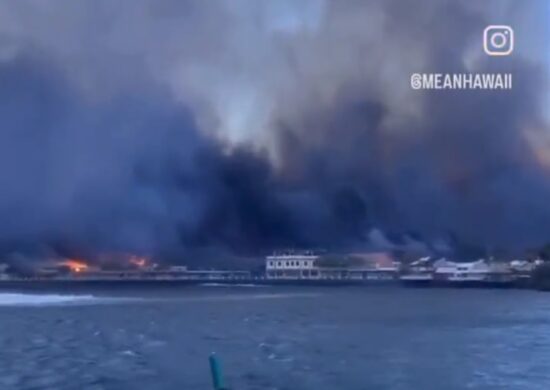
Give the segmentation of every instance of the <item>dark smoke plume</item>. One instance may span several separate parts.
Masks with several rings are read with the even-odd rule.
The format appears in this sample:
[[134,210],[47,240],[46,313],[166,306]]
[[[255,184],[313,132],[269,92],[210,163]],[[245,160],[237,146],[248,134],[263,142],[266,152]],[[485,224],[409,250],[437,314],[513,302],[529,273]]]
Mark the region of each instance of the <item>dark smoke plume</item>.
[[[389,1],[274,0],[270,1],[84,1],[3,2],[0,8],[0,251],[4,256],[96,258],[105,253],[137,253],[175,261],[224,254],[259,254],[283,247],[345,249],[391,248],[478,247],[517,251],[550,241],[550,164],[549,97],[549,9],[546,1]],[[514,84],[512,91],[413,91],[408,80],[414,72],[513,72]],[[515,29],[517,50],[508,58],[491,58],[482,53],[482,30],[489,24],[511,24]]]

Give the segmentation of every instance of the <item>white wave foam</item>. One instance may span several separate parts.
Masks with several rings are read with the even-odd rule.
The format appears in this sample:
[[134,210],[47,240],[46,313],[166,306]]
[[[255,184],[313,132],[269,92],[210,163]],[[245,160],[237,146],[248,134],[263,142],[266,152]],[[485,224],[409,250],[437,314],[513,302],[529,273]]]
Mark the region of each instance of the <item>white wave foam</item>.
[[268,287],[268,286],[256,284],[248,283],[247,285],[246,283],[240,284],[234,284],[214,283],[203,283],[199,285],[202,287],[223,287],[227,288],[236,287]]
[[258,300],[281,299],[308,298],[316,298],[320,296],[320,294],[314,293],[275,293],[271,294],[246,294],[224,295],[201,296],[197,297],[185,297],[168,299],[171,301],[186,302],[198,302],[221,301],[235,301]]
[[0,293],[0,306],[34,306],[53,305],[78,304],[91,303],[101,299],[91,295],[69,295],[47,294],[33,294],[11,293]]

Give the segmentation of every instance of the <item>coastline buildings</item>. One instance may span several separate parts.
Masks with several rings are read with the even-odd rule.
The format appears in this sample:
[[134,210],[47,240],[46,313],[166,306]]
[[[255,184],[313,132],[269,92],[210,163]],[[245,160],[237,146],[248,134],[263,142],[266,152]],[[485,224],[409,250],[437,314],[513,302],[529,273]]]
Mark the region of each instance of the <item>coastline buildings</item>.
[[108,282],[147,281],[182,281],[197,282],[250,281],[252,278],[252,272],[248,270],[199,269],[188,269],[188,267],[183,265],[177,265],[165,267],[159,267],[155,265],[149,266],[142,266],[112,269],[91,265],[86,265],[86,267],[68,267],[64,265],[48,265],[36,268],[33,273],[24,275],[10,274],[3,280],[12,281],[52,281],[85,282],[104,281]]
[[265,265],[266,270],[265,275],[266,280],[349,280],[353,281],[370,280],[396,280],[399,269],[399,264],[395,262],[390,254],[385,252],[359,253],[336,256],[325,256],[317,255],[311,252],[288,252],[266,256]]
[[0,266],[0,281],[7,286],[9,281],[20,282],[45,281],[80,282],[142,282],[157,281],[196,284],[204,283],[277,285],[282,284],[309,285],[320,284],[324,285],[367,284],[371,282],[400,282],[405,285],[430,287],[437,286],[464,287],[531,287],[534,271],[539,270],[542,260],[531,261],[515,260],[508,262],[481,259],[469,262],[456,262],[444,258],[438,259],[423,257],[406,265],[396,261],[390,252],[373,252],[338,254],[321,254],[308,251],[289,251],[266,256],[263,261],[265,268],[261,270],[255,268],[236,270],[212,269],[190,269],[184,265],[162,266],[148,262],[139,262],[99,265],[73,260],[69,260],[38,266],[32,271],[17,274],[7,266]]
[[538,260],[533,262],[516,260],[510,262],[494,261],[484,259],[468,262],[457,262],[448,260],[444,258],[436,260],[429,257],[424,257],[412,263],[402,272],[400,279],[405,285],[428,286],[486,287],[506,287],[514,285],[517,286],[525,285],[530,279],[533,271],[542,261]]
[[266,279],[315,279],[319,278],[319,271],[315,264],[320,257],[310,252],[303,252],[301,253],[288,253],[276,254],[266,257],[265,266],[265,275]]
[[465,286],[470,285],[475,286],[493,283],[497,285],[503,285],[511,284],[513,280],[510,268],[507,263],[495,262],[489,262],[484,259],[480,259],[476,261],[460,263],[443,259],[434,263],[434,275],[433,279],[435,283],[451,284],[458,283]]
[[202,282],[217,281],[246,281],[251,279],[251,272],[246,270],[191,270],[184,266],[174,266],[162,269],[140,269],[118,270],[92,270],[84,272],[72,273],[65,276],[65,279],[88,281],[100,280],[123,281],[133,280],[170,281],[198,281]]
[[423,257],[413,262],[405,268],[401,270],[400,279],[402,283],[413,285],[426,286],[432,283],[434,269],[433,265],[433,261],[431,257],[427,256],[428,257]]

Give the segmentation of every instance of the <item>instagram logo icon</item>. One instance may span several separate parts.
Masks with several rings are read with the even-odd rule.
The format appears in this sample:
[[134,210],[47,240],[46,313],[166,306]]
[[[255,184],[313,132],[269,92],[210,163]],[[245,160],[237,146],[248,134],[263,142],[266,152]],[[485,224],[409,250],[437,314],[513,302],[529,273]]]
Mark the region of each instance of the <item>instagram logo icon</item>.
[[505,25],[491,25],[485,28],[483,36],[483,48],[487,55],[494,56],[506,56],[513,52],[514,44],[514,33],[512,28]]

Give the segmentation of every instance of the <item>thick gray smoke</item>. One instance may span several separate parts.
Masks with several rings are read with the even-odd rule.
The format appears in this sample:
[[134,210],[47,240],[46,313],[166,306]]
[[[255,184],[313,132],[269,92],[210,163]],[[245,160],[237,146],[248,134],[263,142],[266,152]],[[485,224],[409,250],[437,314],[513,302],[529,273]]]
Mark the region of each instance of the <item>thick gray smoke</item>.
[[[413,245],[430,247],[433,242],[510,251],[539,245],[550,239],[550,134],[548,125],[550,32],[550,8],[546,1],[369,1],[278,0],[184,1],[53,1],[0,2],[0,252],[89,257],[107,253],[137,253],[176,259],[206,251],[210,253],[256,254],[283,247],[365,248],[371,246]],[[513,72],[514,84],[512,91],[413,91],[408,80],[414,72],[498,72]],[[487,57],[482,50],[482,31],[488,24],[510,24],[516,31],[516,51],[507,58]]]

